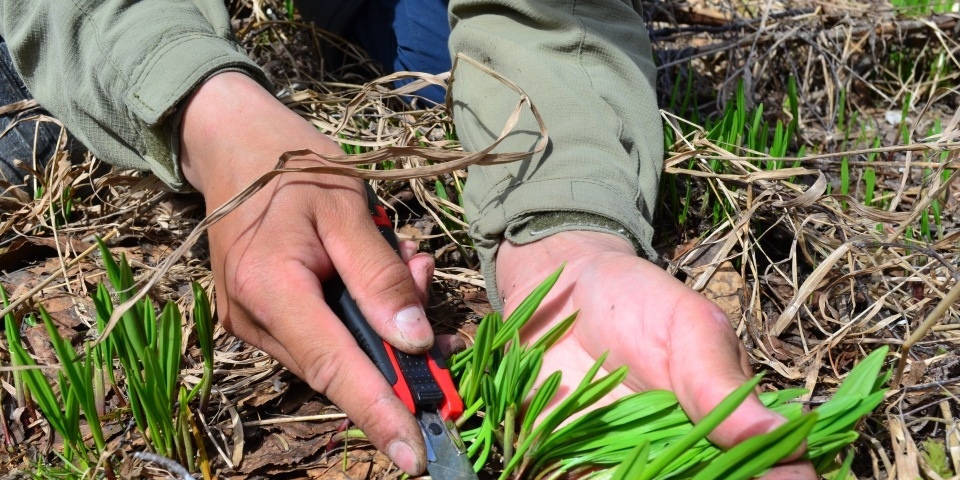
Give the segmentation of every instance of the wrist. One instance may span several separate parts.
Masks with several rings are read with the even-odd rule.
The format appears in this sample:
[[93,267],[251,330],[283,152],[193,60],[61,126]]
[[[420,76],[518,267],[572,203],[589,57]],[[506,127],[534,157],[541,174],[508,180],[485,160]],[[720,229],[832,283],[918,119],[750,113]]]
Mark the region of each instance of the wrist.
[[562,265],[566,264],[564,275],[577,275],[576,270],[597,258],[609,255],[627,255],[635,258],[636,253],[631,243],[616,234],[588,231],[562,231],[534,242],[521,245],[514,244],[505,238],[501,240],[496,259],[496,267],[497,285],[504,299],[516,294],[523,295]]
[[287,151],[306,148],[321,153],[341,154],[337,145],[285,106],[253,79],[239,72],[224,72],[211,77],[200,86],[185,104],[181,117],[181,146],[180,163],[185,178],[210,201],[223,202],[275,166],[280,155]]

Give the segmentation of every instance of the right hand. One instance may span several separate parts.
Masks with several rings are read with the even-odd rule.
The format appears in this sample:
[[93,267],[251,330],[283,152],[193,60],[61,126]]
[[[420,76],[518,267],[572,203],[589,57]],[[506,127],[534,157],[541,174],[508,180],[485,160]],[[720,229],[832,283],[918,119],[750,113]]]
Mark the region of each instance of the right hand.
[[[408,474],[421,474],[427,462],[421,433],[416,421],[324,300],[321,283],[339,273],[372,327],[388,342],[405,353],[423,353],[433,344],[433,332],[422,307],[433,264],[431,255],[415,253],[415,246],[402,243],[399,257],[382,237],[369,215],[363,183],[356,179],[333,175],[286,173],[278,176],[208,231],[218,314],[227,331],[265,351],[340,407],[367,435],[372,443]],[[233,71],[212,76],[197,90],[185,106],[181,126],[181,166],[188,181],[204,195],[208,214],[273,167],[283,152],[308,148],[320,154],[341,154],[339,146],[288,109],[249,77]],[[295,159],[288,162],[291,167],[317,165],[318,159]]]

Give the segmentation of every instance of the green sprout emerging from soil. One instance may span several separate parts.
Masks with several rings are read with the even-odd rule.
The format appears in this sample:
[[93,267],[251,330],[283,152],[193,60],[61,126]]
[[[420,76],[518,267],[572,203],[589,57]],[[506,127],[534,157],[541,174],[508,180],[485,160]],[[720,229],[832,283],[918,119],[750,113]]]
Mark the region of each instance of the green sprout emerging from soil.
[[[176,304],[169,302],[158,312],[150,300],[142,300],[126,313],[114,329],[99,342],[84,342],[82,357],[60,333],[53,319],[41,305],[38,309],[60,366],[55,383],[50,381],[24,346],[18,322],[12,312],[4,316],[4,329],[13,367],[23,368],[15,373],[19,393],[33,400],[51,427],[63,440],[62,453],[58,453],[65,466],[64,475],[74,471],[79,478],[101,469],[113,476],[111,462],[102,461],[111,454],[102,426],[106,419],[130,412],[134,423],[152,455],[195,471],[200,460],[202,469],[208,471],[207,458],[196,453],[204,449],[190,402],[198,397],[201,410],[205,409],[210,395],[213,366],[212,318],[208,299],[202,288],[194,284],[194,322],[203,358],[203,379],[191,389],[182,379],[181,364],[183,347],[182,324],[183,316]],[[101,241],[99,245],[113,293],[102,283],[98,285],[92,299],[96,309],[97,334],[104,332],[117,299],[121,302],[129,298],[135,289],[132,269],[122,255],[117,263]],[[114,389],[123,392],[123,404],[110,412],[106,408],[107,393]],[[4,307],[9,304],[6,292],[0,287]],[[31,313],[23,320],[29,324],[36,323]],[[88,432],[81,430],[81,414]]]

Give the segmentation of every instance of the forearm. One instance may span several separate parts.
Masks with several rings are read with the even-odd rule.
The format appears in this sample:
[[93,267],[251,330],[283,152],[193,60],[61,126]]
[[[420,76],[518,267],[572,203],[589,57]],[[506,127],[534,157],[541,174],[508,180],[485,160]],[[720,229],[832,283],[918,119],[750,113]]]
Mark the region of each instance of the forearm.
[[[483,62],[524,89],[542,114],[551,140],[547,149],[528,162],[471,168],[465,196],[472,237],[479,248],[487,280],[492,283],[495,253],[502,237],[521,245],[560,231],[589,230],[613,233],[629,240],[645,255],[652,256],[650,224],[656,200],[662,153],[662,129],[655,97],[655,69],[647,35],[638,12],[632,6],[617,2],[578,4],[575,10],[567,1],[536,2],[521,0],[451,0],[453,27],[450,44],[453,54],[460,52]],[[491,143],[516,102],[516,96],[495,80],[466,65],[460,65],[453,88],[458,133],[466,150],[476,150]],[[527,113],[516,131],[499,149],[503,151],[527,151],[535,144],[537,128]]]
[[0,4],[0,33],[7,41],[19,73],[38,102],[64,123],[73,134],[99,157],[119,166],[149,169],[173,188],[182,189],[187,187],[178,166],[179,134],[174,116],[180,103],[212,74],[227,70],[240,71],[266,85],[265,77],[256,65],[240,51],[233,39],[224,5],[220,0],[196,0],[192,2],[139,2],[131,0],[54,2],[38,2],[30,0],[3,0]]

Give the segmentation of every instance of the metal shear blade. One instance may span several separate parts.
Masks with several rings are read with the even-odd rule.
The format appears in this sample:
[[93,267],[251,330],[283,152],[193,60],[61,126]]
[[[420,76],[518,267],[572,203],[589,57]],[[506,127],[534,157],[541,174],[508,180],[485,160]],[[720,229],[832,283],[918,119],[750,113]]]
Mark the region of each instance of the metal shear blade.
[[437,480],[478,480],[478,476],[474,472],[465,452],[458,448],[455,433],[450,431],[437,413],[426,411],[418,411],[416,416],[423,432],[428,453],[428,462],[427,469],[432,479]]

